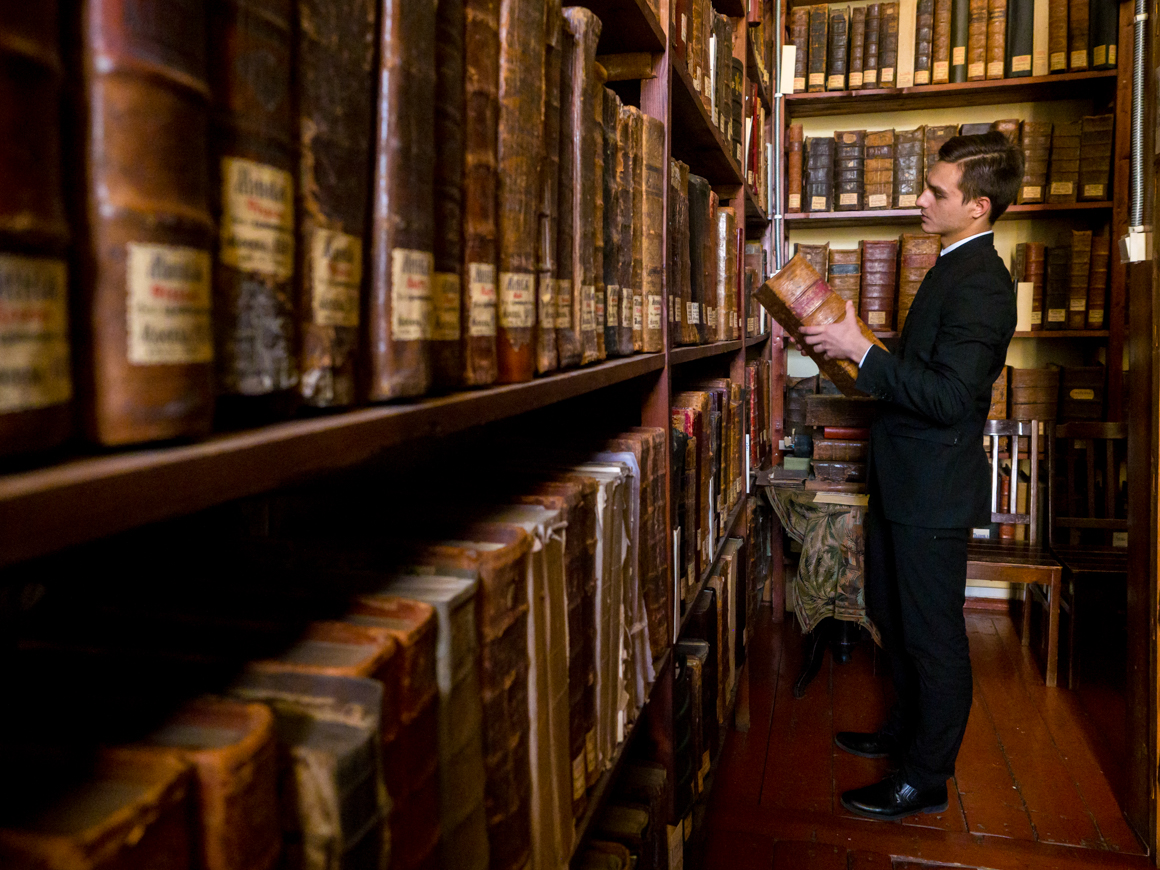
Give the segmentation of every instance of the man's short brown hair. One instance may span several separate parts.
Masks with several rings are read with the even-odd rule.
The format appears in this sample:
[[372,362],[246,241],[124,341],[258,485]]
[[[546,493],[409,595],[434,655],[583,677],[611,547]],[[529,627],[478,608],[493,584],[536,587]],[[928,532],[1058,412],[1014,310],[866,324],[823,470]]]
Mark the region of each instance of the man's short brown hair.
[[943,144],[938,153],[938,161],[959,164],[961,172],[959,187],[965,202],[985,196],[990,200],[990,223],[994,224],[1014,200],[1022,180],[1024,168],[1024,157],[1021,149],[999,131],[991,131],[985,134],[953,137]]

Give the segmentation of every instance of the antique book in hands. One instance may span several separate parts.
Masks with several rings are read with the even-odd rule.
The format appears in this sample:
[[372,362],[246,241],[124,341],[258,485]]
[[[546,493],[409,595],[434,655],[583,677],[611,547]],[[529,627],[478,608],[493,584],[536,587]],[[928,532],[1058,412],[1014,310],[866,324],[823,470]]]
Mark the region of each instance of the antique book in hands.
[[802,202],[804,173],[803,160],[803,128],[800,123],[789,125],[787,139],[787,201],[786,208],[787,212],[795,213],[804,211]]
[[1008,0],[988,0],[986,79],[1003,79],[1006,70],[1007,26],[1007,8]]
[[1032,75],[1032,64],[1034,45],[1034,14],[1035,0],[1007,0],[1008,8],[1006,61],[1006,77],[1023,77]]
[[899,287],[896,311],[897,330],[901,333],[907,316],[916,294],[927,272],[937,261],[940,249],[940,237],[932,234],[903,234],[901,238]]
[[952,11],[952,0],[934,0],[934,23],[931,71],[931,84],[944,84],[950,82],[950,62]]
[[1045,201],[1052,134],[1052,126],[1050,122],[1025,121],[1022,126],[1021,144],[1024,155],[1024,175],[1016,199],[1016,203],[1040,203]]
[[872,3],[866,6],[864,37],[862,56],[862,69],[861,88],[879,88],[878,76],[879,70],[881,17],[881,3]]
[[1074,122],[1057,122],[1053,128],[1046,200],[1050,203],[1077,202],[1081,148],[1082,121]]
[[899,45],[899,2],[881,3],[880,11],[879,50],[879,73],[878,77],[879,87],[890,88],[898,86],[896,73],[898,61]]
[[935,0],[917,0],[916,11],[914,67],[914,86],[932,84],[932,61],[934,42]]
[[1085,328],[1087,320],[1086,311],[1090,274],[1092,242],[1092,230],[1072,230],[1071,234],[1068,287],[1068,311],[1066,328],[1070,330],[1081,330]]
[[865,140],[864,185],[864,207],[868,209],[891,208],[893,203],[893,193],[895,154],[895,131],[891,129],[867,133]]
[[70,363],[68,266],[66,258],[69,231],[64,200],[61,123],[61,93],[64,71],[61,60],[59,24],[56,1],[11,6],[0,23],[0,72],[4,96],[0,98],[0,123],[6,132],[0,139],[0,248],[0,309],[0,456],[52,448],[64,441],[71,432],[73,388]]
[[827,280],[829,263],[829,242],[820,244],[811,244],[795,243],[794,254],[801,254],[823,280]]
[[806,80],[808,65],[810,7],[802,6],[795,6],[790,12],[790,40],[795,48],[795,57],[793,87],[793,93],[806,92]]
[[821,92],[827,90],[826,76],[828,68],[827,56],[828,36],[828,4],[817,4],[809,7],[809,40],[807,92]]
[[863,84],[863,76],[866,22],[866,7],[857,7],[852,10],[850,15],[848,69],[847,76],[849,90],[861,88]]
[[806,142],[806,173],[804,210],[811,212],[833,212],[833,190],[836,143],[832,137],[807,137]]
[[834,202],[832,210],[839,211],[863,210],[863,200],[865,140],[866,134],[864,130],[835,132]]
[[1092,237],[1090,268],[1087,301],[1087,314],[1085,328],[1092,329],[1105,329],[1105,310],[1108,284],[1110,245],[1109,231],[1105,228],[1101,233]]
[[1069,12],[1069,0],[1049,0],[1048,41],[1048,64],[1050,73],[1062,73],[1068,71],[1069,28],[1068,24]]
[[829,10],[826,79],[826,90],[846,90],[848,62],[849,26],[849,7],[837,6]]
[[909,131],[895,131],[895,150],[893,208],[915,208],[917,199],[925,185],[925,127],[920,127]]
[[[826,283],[801,255],[797,255],[779,272],[756,291],[756,297],[776,321],[792,335],[800,348],[810,356],[826,376],[846,395],[862,395],[855,385],[858,372],[858,365],[848,360],[828,359],[809,347],[800,331],[801,326],[826,324],[841,321],[846,315],[846,304]],[[864,336],[877,346],[884,347],[865,324],[859,320],[858,325]]]
[[897,272],[899,241],[895,240],[864,240],[860,242],[862,258],[859,316],[873,331],[889,331],[893,329],[897,286]]
[[1111,199],[1110,185],[1114,115],[1109,114],[1097,116],[1086,116],[1081,119],[1080,163],[1077,200],[1082,201],[1098,201]]
[[1088,70],[1089,64],[1089,0],[1068,0],[1068,21],[1067,25],[1068,35],[1068,69],[1073,72]]
[[1100,0],[1092,0],[1089,10],[1089,20],[1091,51],[1091,68],[1096,69],[1116,68],[1117,64],[1117,56],[1119,21],[1118,8],[1115,3],[1107,3]]

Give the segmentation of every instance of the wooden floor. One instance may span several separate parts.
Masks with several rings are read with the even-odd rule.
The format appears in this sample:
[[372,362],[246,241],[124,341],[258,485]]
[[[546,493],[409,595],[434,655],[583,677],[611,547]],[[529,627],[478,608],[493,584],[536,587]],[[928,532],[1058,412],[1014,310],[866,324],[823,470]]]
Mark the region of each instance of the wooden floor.
[[918,870],[947,865],[994,870],[1151,867],[1144,849],[1123,818],[1105,771],[1113,763],[1098,728],[1067,689],[1045,689],[1038,667],[1020,644],[1006,613],[967,615],[975,684],[973,706],[946,812],[889,823],[860,819],[841,808],[840,793],[885,777],[888,761],[854,758],[832,746],[833,733],[843,730],[875,730],[885,712],[883,662],[867,641],[858,645],[851,663],[835,666],[829,656],[803,699],[794,700],[791,691],[801,660],[801,636],[794,621],[772,624],[769,608],[763,606],[750,647],[750,729],[745,733],[730,731],[708,805],[705,863],[708,870]]

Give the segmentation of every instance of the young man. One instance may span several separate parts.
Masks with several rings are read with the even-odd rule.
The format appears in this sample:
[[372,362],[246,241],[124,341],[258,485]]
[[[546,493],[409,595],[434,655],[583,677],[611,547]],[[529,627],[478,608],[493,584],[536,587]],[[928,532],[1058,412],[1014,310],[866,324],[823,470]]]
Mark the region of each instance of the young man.
[[871,495],[866,527],[866,599],[869,614],[882,633],[897,698],[884,725],[875,733],[839,732],[834,742],[844,750],[866,758],[892,757],[900,764],[895,773],[880,782],[842,794],[843,807],[869,818],[896,819],[920,812],[940,812],[948,806],[946,780],[953,775],[972,700],[972,679],[964,614],[968,529],[990,521],[990,483],[982,436],[993,384],[1004,362],[1017,317],[1010,275],[994,248],[992,226],[1013,200],[1023,175],[1023,153],[999,132],[949,139],[926,175],[926,188],[918,200],[924,231],[941,236],[942,252],[917,292],[894,354],[872,345],[858,331],[850,302],[845,320],[824,327],[803,327],[808,345],[829,357],[849,359],[860,365],[857,387],[879,399],[880,413],[872,428],[869,465]]

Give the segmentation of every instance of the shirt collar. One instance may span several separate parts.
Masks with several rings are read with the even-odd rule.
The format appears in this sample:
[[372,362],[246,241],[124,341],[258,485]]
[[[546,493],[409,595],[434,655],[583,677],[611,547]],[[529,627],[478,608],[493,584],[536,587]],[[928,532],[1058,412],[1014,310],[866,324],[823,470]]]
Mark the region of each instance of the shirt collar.
[[989,230],[968,237],[958,241],[942,249],[940,253],[940,257],[945,255],[973,240],[983,236],[993,234],[993,230]]

